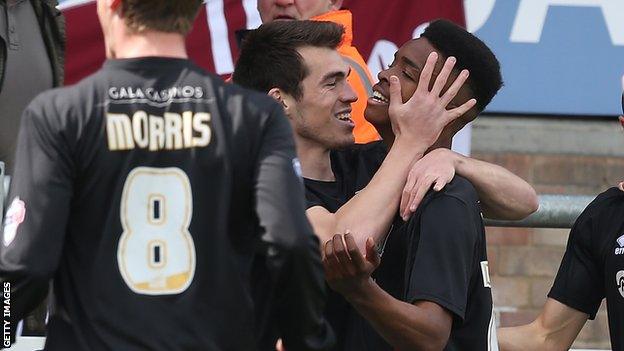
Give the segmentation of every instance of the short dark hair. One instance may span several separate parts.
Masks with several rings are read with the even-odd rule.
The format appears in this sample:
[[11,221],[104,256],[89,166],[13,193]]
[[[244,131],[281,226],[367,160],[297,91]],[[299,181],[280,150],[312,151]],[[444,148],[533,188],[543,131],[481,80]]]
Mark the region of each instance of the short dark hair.
[[463,28],[447,20],[437,20],[430,23],[421,36],[427,39],[431,45],[441,53],[447,57],[453,56],[457,59],[456,68],[460,70],[467,69],[470,73],[470,77],[467,82],[472,91],[477,102],[477,108],[482,112],[491,101],[503,84],[500,68],[500,64],[495,55],[486,44]]
[[304,20],[306,21],[276,21],[265,24],[247,34],[243,40],[233,76],[233,81],[241,86],[267,93],[273,88],[279,88],[297,99],[302,97],[301,82],[310,74],[297,49],[308,46],[335,49],[341,44],[344,28],[337,24],[329,22]]

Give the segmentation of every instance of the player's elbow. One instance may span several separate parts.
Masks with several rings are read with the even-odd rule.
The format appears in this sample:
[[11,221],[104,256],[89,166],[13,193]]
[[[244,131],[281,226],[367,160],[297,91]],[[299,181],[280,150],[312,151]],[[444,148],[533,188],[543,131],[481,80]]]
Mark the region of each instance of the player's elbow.
[[538,210],[540,205],[538,196],[535,190],[531,187],[530,186],[530,190],[527,196],[526,210],[523,218],[528,216],[534,213]]
[[525,190],[524,195],[523,201],[518,203],[515,210],[509,215],[512,217],[511,220],[521,220],[536,212],[539,208],[539,199],[535,190],[531,186],[527,185],[527,189]]

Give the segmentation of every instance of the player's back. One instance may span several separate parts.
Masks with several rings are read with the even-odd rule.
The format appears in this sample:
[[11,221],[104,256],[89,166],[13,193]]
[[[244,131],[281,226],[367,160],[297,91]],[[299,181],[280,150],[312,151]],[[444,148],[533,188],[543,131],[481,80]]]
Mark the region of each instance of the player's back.
[[[267,97],[246,92],[210,77],[186,59],[143,58],[108,61],[100,71],[77,85],[40,96],[31,107],[32,114],[44,116],[33,121],[36,133],[50,133],[50,151],[60,155],[52,175],[58,176],[55,193],[41,194],[48,207],[58,201],[60,213],[45,215],[66,218],[66,222],[50,220],[51,231],[62,231],[64,235],[56,241],[58,268],[54,277],[55,309],[51,316],[46,350],[254,350],[254,318],[249,285],[252,260],[261,242],[255,197],[259,161],[266,146],[263,141],[267,128],[288,125],[287,121],[275,121],[277,107]],[[303,199],[295,177],[290,164],[291,177],[282,180],[284,188]],[[293,151],[292,139],[287,128],[282,143]],[[284,156],[291,162],[295,155],[286,151]],[[17,189],[23,188],[18,178],[15,183]]]

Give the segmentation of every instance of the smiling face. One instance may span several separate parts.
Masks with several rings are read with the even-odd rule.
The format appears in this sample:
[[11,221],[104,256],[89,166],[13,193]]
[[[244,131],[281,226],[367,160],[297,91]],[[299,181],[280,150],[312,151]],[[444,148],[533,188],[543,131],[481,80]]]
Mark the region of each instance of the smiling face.
[[258,0],[257,7],[263,23],[268,23],[277,20],[306,20],[311,18],[331,11],[340,9],[342,0]]
[[309,74],[301,83],[302,97],[298,100],[287,94],[282,94],[283,104],[300,145],[303,144],[320,146],[325,149],[336,149],[351,146],[354,142],[352,131],[355,125],[351,119],[351,104],[357,100],[357,96],[346,80],[349,71],[349,67],[335,49],[315,47],[304,47],[297,50],[302,57]]
[[[385,70],[379,73],[378,77],[379,81],[373,88],[373,95],[367,102],[367,107],[365,111],[365,116],[366,120],[373,124],[378,130],[385,129],[390,125],[390,121],[388,113],[389,101],[389,78],[393,75],[398,77],[400,81],[403,102],[407,101],[414,93],[418,85],[421,71],[424,68],[427,58],[432,51],[438,52],[439,56],[432,77],[429,89],[433,86],[435,80],[444,64],[446,57],[434,48],[426,38],[420,38],[419,39],[411,40],[404,44],[395,55],[393,63]],[[449,104],[448,109],[459,106],[470,99],[472,95],[466,83],[460,90],[456,97]],[[455,69],[450,76],[443,91],[443,93],[448,89],[458,76],[459,72]],[[443,133],[442,137],[448,138],[448,133]],[[474,114],[474,109],[466,113],[469,114]]]

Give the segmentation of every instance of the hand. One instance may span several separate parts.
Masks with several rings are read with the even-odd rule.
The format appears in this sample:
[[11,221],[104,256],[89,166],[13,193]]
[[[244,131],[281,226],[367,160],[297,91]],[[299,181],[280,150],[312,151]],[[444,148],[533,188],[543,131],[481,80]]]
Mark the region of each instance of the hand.
[[371,274],[380,265],[380,258],[375,248],[374,240],[370,237],[366,242],[366,257],[363,257],[356,245],[353,235],[348,232],[344,235],[336,234],[333,238],[325,243],[324,250],[323,264],[326,275],[326,279],[330,287],[344,296],[348,297],[362,292],[371,280]]
[[400,214],[404,221],[408,220],[412,213],[414,213],[422,200],[433,185],[433,190],[437,192],[443,189],[445,185],[451,182],[455,175],[456,167],[457,154],[450,150],[441,148],[431,151],[413,165],[410,171],[405,185],[402,194],[400,205]]
[[277,342],[275,348],[276,346],[276,351],[286,351],[285,346],[284,348],[283,344],[281,337]]
[[407,102],[403,103],[399,79],[395,76],[390,76],[390,95],[389,114],[395,136],[399,137],[403,135],[407,136],[412,140],[422,143],[426,143],[427,147],[433,144],[438,138],[444,128],[450,123],[463,115],[476,104],[476,99],[471,99],[461,106],[448,110],[446,109],[452,100],[457,94],[470,74],[467,70],[463,70],[445,93],[440,96],[456,62],[454,57],[448,57],[432,88],[429,92],[430,83],[438,56],[437,52],[432,52],[428,57],[419,79],[418,85],[414,94]]

